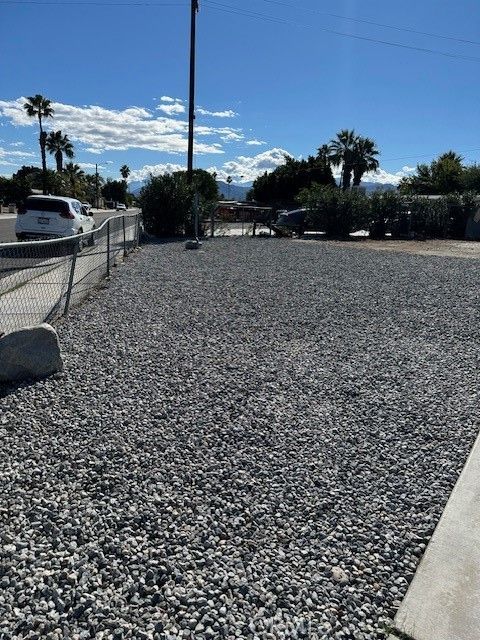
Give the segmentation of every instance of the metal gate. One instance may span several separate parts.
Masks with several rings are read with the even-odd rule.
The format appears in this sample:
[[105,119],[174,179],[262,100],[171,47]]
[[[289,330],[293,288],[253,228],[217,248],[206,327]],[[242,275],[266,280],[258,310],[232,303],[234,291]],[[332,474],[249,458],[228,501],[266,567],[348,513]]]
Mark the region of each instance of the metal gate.
[[210,215],[204,216],[202,221],[203,231],[206,236],[213,237],[218,237],[271,236],[273,233],[272,226],[274,217],[272,208],[258,206],[254,204],[228,201],[219,202],[211,211]]

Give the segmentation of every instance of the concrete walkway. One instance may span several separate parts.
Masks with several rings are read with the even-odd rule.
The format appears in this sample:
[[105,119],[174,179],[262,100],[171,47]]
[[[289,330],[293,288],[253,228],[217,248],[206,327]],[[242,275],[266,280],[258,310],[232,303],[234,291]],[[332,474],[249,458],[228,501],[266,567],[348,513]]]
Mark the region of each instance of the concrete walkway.
[[[409,589],[395,618],[395,629],[415,640],[478,640],[480,636],[480,435],[463,469]],[[399,640],[392,635],[388,640]]]

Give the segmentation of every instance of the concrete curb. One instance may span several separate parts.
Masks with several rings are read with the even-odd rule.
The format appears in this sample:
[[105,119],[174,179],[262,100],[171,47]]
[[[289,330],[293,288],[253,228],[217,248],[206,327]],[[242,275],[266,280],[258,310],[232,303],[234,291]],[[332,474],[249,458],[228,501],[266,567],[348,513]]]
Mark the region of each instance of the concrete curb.
[[395,628],[416,640],[478,640],[480,635],[480,435],[476,441],[451,495],[412,582],[395,618]]

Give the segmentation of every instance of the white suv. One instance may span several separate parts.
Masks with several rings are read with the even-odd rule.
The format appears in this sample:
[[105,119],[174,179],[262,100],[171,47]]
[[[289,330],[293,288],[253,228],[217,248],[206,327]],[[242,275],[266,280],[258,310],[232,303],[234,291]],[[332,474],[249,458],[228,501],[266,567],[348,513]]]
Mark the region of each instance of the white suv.
[[89,214],[83,205],[77,200],[72,198],[53,196],[29,196],[25,202],[25,206],[19,209],[15,225],[15,232],[18,240],[37,239],[46,239],[70,236],[90,231],[95,227],[93,214]]

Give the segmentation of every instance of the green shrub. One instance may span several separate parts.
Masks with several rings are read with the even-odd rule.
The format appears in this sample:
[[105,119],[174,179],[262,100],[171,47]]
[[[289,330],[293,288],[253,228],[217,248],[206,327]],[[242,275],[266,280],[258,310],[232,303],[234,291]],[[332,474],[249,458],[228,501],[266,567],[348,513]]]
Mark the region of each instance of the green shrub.
[[449,229],[448,233],[449,237],[457,239],[464,239],[467,222],[470,216],[474,214],[478,206],[477,201],[477,194],[474,192],[466,192],[461,195],[457,194],[447,196],[449,207],[450,220],[449,221]]
[[394,221],[398,220],[401,210],[401,198],[397,192],[391,191],[375,192],[369,197],[369,234],[371,239],[384,239],[388,225]]
[[151,176],[146,184],[141,190],[139,199],[142,210],[145,228],[148,233],[162,237],[170,237],[183,235],[191,217],[191,213],[193,197],[193,187],[187,184],[186,175],[180,172],[155,177]]
[[325,232],[328,237],[348,238],[350,233],[361,229],[365,229],[368,225],[368,198],[359,190],[343,191],[335,187],[327,187],[316,184],[310,188],[301,190],[297,200],[308,210],[307,219],[307,226],[316,230]]
[[444,238],[448,236],[449,222],[449,212],[448,201],[446,197],[442,197],[434,200],[420,197],[416,197],[411,200],[410,207],[411,214],[410,231],[414,236],[424,238]]

